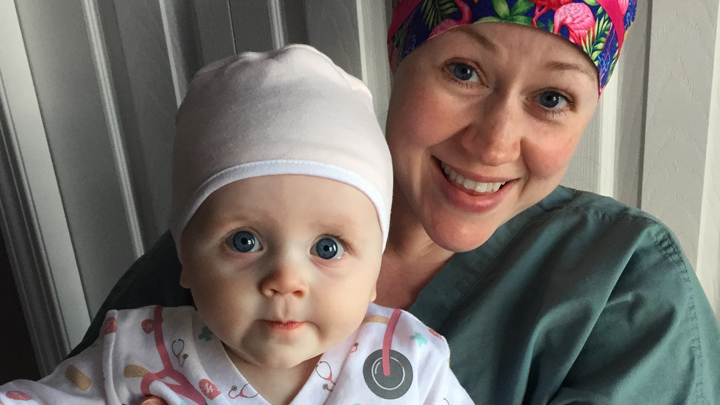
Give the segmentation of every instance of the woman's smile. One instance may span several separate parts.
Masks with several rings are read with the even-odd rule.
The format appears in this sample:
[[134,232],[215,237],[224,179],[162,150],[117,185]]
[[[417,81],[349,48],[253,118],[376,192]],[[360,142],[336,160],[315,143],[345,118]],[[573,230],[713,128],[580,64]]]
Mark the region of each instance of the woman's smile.
[[443,171],[448,179],[456,183],[470,195],[486,195],[495,193],[508,182],[513,179],[502,179],[496,178],[490,179],[473,174],[462,173],[460,170],[452,167],[445,162],[439,161],[440,167]]
[[[435,178],[445,199],[454,207],[465,212],[477,214],[489,212],[498,206],[510,192],[518,179],[488,179],[484,182],[476,181],[465,177],[457,172],[444,162],[438,161],[437,169]],[[471,176],[465,172],[466,176]]]

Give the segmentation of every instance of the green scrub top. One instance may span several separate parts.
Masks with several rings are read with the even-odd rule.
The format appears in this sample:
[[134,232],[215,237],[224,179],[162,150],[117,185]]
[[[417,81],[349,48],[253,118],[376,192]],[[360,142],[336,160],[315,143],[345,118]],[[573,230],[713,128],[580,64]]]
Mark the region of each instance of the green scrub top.
[[[595,194],[558,187],[551,195],[500,227],[486,243],[470,252],[456,254],[424,289],[409,311],[448,339],[451,350],[451,367],[476,404],[720,404],[720,330],[702,288],[671,231],[648,214]],[[193,304],[189,291],[179,287],[180,266],[171,236],[167,232],[120,280],[96,316],[82,343],[70,354],[76,354],[97,339],[105,311],[151,305],[177,306]]]

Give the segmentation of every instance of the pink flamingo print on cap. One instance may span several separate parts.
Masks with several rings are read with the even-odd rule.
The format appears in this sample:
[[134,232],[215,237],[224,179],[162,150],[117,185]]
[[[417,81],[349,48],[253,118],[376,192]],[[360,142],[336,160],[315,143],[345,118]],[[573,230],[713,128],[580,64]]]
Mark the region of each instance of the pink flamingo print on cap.
[[554,24],[553,33],[558,34],[562,26],[566,26],[569,31],[569,39],[574,43],[582,45],[582,41],[586,38],[588,32],[594,29],[595,25],[595,18],[591,9],[584,3],[573,3],[562,6],[555,12],[554,19]]
[[618,4],[619,4],[623,17],[626,14],[627,10],[629,7],[629,0],[618,0]]
[[556,11],[563,6],[568,4],[573,3],[573,0],[530,0],[536,4],[535,13],[532,22],[532,27],[537,27],[537,19],[550,10]]
[[432,30],[428,38],[429,39],[452,28],[456,27],[470,24],[472,21],[472,11],[467,3],[461,0],[454,0],[456,6],[460,9],[461,13],[461,20],[455,20],[451,18],[446,19],[442,21],[436,26]]
[[614,30],[617,34],[618,54],[622,48],[626,32],[625,33],[624,17],[629,5],[628,0],[596,0],[605,11],[613,24]]

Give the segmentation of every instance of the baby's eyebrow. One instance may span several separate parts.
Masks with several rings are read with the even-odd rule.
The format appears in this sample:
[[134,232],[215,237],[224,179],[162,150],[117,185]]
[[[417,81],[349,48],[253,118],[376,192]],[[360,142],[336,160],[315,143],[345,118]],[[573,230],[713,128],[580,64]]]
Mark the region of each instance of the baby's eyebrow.
[[240,212],[232,212],[230,213],[215,214],[205,220],[202,227],[212,232],[215,232],[221,230],[224,232],[234,227],[247,225],[253,222],[253,217]]
[[360,233],[360,229],[343,215],[332,215],[330,217],[316,221],[313,225],[317,231],[333,234],[337,236],[349,238],[356,238]]
[[358,232],[356,228],[346,223],[335,221],[319,221],[315,224],[319,231],[328,233],[333,234],[339,234],[336,236],[348,236],[348,237],[356,235]]

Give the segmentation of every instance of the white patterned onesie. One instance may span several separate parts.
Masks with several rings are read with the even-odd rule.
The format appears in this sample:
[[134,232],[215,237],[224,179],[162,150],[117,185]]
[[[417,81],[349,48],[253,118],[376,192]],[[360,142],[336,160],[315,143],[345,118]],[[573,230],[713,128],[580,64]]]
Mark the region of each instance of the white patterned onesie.
[[[80,354],[63,362],[52,374],[37,382],[20,380],[0,386],[0,405],[70,404],[75,405],[93,405],[103,402],[112,405],[136,405],[147,395],[152,394],[163,398],[171,405],[202,405],[209,404],[268,405],[238,371],[228,357],[220,341],[215,337],[192,307],[167,308],[159,307],[147,307],[133,310],[112,310],[107,313],[101,336],[95,344]],[[361,326],[344,342],[322,355],[314,371],[290,405],[325,404],[360,405],[391,404],[423,404],[454,405],[474,404],[449,368],[449,348],[444,338],[425,326],[411,314],[371,304]]]

